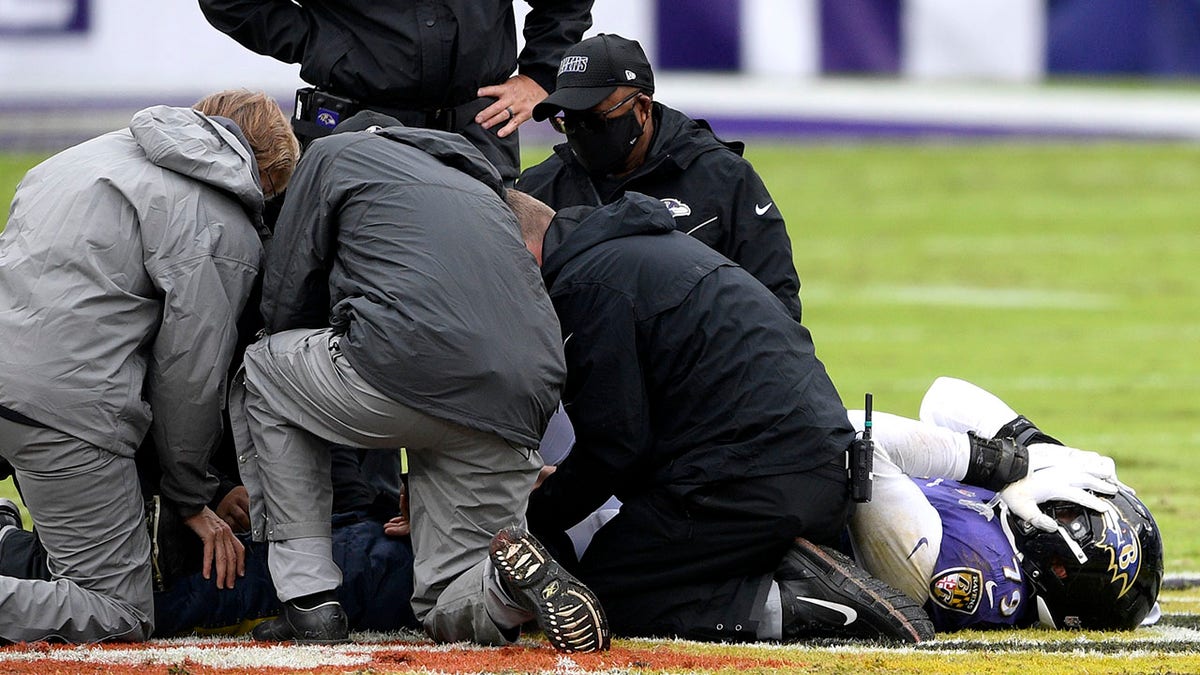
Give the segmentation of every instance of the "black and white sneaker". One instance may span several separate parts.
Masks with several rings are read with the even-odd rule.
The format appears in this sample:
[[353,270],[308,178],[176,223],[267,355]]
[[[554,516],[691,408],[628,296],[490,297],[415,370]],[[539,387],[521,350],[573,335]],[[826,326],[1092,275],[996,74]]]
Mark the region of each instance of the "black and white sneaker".
[[605,614],[596,596],[582,583],[560,566],[531,534],[520,528],[508,527],[495,534],[490,545],[490,557],[508,594],[520,604],[534,613],[536,621],[556,650],[567,653],[601,651],[609,649],[610,635]]
[[783,641],[790,642],[815,638],[848,638],[917,643],[934,638],[934,628],[924,610],[912,599],[868,573],[843,554],[833,549],[798,538],[786,554],[775,574],[780,589],[783,613]]
[[260,623],[252,631],[252,636],[255,641],[289,642],[300,644],[341,644],[349,641],[348,618],[338,601],[328,601],[307,609],[298,607],[293,601],[283,603],[283,610],[280,616]]

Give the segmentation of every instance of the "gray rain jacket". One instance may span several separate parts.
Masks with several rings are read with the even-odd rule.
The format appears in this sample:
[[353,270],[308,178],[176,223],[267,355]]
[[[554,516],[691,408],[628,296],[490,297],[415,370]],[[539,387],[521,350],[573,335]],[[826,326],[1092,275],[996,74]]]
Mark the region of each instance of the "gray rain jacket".
[[258,231],[263,203],[253,156],[236,135],[216,121],[190,109],[159,106],[137,112],[126,130],[112,132],[64,151],[30,170],[17,189],[6,228],[0,241],[0,406],[121,456],[132,457],[149,428],[153,435],[163,473],[161,491],[188,516],[200,510],[211,498],[218,482],[207,473],[208,459],[221,436],[226,374],[236,340],[235,324],[261,263],[262,247]]
[[345,335],[340,344],[345,357],[363,379],[396,401],[427,414],[499,436],[526,447],[537,447],[566,375],[558,321],[534,259],[523,243],[515,217],[503,200],[499,174],[474,147],[458,134],[395,126],[377,132],[338,133],[313,142],[298,165],[268,251],[263,280],[263,315],[268,332],[331,326]]

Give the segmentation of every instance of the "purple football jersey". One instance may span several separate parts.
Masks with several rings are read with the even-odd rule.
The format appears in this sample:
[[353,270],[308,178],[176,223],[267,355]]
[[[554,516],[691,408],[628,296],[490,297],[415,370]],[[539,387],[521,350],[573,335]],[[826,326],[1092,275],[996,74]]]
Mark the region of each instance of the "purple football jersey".
[[924,606],[938,632],[949,632],[966,628],[981,629],[1028,625],[1036,618],[1031,587],[1021,570],[1015,549],[1002,529],[999,512],[987,505],[994,492],[945,479],[913,479],[941,516],[943,531],[940,553],[929,585],[930,599]]

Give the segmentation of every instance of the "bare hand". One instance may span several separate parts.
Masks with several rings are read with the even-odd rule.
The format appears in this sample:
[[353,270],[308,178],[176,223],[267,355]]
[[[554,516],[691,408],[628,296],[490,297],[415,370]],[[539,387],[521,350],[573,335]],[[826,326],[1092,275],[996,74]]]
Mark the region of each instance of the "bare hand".
[[485,129],[503,125],[496,133],[501,139],[516,131],[520,125],[531,118],[533,108],[549,95],[536,81],[524,75],[515,75],[502,84],[483,87],[478,90],[477,96],[498,99],[475,116],[475,121]]
[[249,505],[248,492],[244,486],[238,486],[228,492],[218,505],[215,514],[231,526],[234,532],[247,532],[250,528]]
[[219,589],[232,588],[237,577],[245,575],[245,550],[243,545],[234,535],[229,525],[206,506],[203,510],[184,521],[203,541],[203,557],[202,574],[205,579],[210,579],[215,566],[216,582]]
[[402,484],[399,504],[400,514],[392,518],[384,524],[384,532],[386,536],[393,537],[399,537],[408,536],[411,531],[411,527],[409,517],[409,502],[406,487]]
[[391,537],[401,537],[408,536],[411,531],[409,520],[406,515],[400,515],[392,518],[384,524],[384,535]]

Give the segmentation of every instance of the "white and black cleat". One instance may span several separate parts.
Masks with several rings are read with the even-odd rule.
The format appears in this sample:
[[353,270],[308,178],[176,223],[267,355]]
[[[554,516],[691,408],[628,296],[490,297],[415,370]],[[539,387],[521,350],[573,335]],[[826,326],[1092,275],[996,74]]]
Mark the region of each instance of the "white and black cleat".
[[536,621],[556,650],[566,653],[602,651],[609,649],[610,635],[605,614],[596,596],[581,582],[560,566],[532,535],[520,528],[510,527],[502,530],[493,537],[490,547],[490,557],[511,596],[534,613]]

